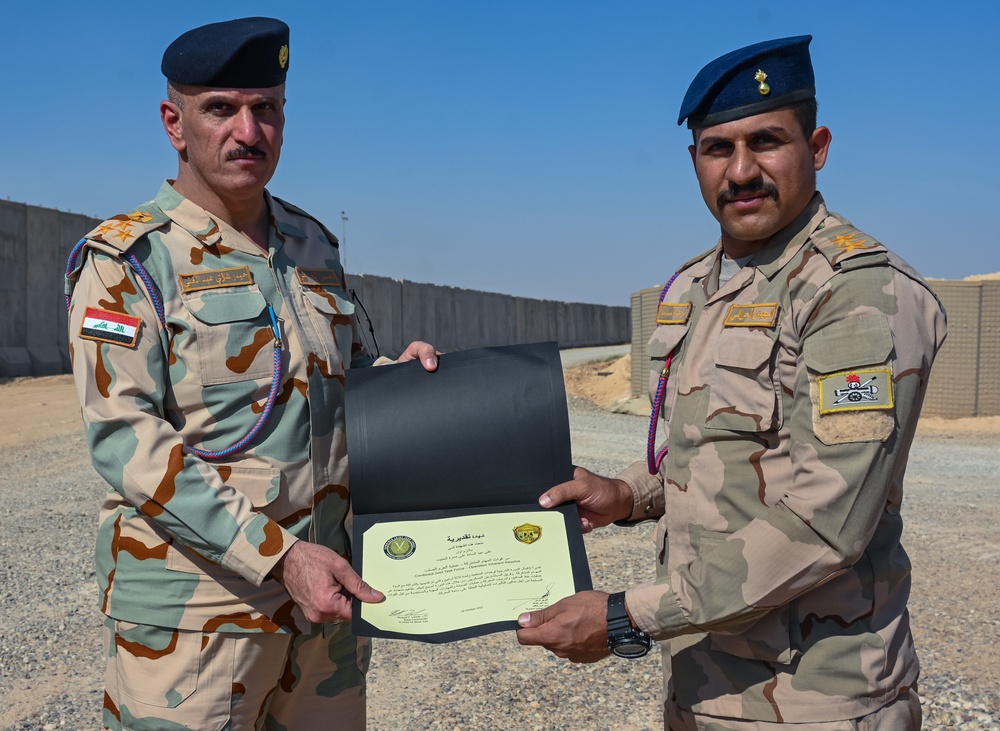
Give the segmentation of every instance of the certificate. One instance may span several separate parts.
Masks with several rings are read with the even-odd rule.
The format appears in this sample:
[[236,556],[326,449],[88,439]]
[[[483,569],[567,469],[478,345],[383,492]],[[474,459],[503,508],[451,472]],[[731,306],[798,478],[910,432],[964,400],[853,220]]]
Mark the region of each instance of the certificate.
[[536,501],[549,487],[572,478],[568,417],[561,365],[555,342],[460,351],[440,356],[438,372],[428,373],[416,362],[347,371],[346,389],[347,436],[351,473],[353,567],[367,582],[387,596],[382,604],[353,603],[352,629],[357,635],[445,642],[515,628],[518,614],[542,608],[592,585],[575,504],[542,510]]
[[590,585],[576,510],[541,510],[535,505],[516,508],[508,506],[486,514],[478,511],[448,511],[449,517],[385,516],[362,533],[361,575],[385,594],[385,601],[377,604],[359,603],[360,614],[354,620],[354,631],[363,635],[413,639],[435,642],[450,641],[518,627],[516,619],[523,612],[541,609],[577,591],[578,584]]

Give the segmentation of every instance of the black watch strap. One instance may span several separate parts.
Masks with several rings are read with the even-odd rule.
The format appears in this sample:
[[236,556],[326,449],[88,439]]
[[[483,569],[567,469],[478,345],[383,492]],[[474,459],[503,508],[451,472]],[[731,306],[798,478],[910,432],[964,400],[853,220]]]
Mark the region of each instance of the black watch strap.
[[620,657],[635,658],[646,655],[652,645],[652,640],[650,636],[642,631],[633,627],[625,606],[625,592],[621,592],[609,595],[607,617],[608,647],[611,652]]
[[607,618],[609,633],[613,628],[623,630],[632,626],[625,605],[625,592],[619,592],[609,595],[608,600]]

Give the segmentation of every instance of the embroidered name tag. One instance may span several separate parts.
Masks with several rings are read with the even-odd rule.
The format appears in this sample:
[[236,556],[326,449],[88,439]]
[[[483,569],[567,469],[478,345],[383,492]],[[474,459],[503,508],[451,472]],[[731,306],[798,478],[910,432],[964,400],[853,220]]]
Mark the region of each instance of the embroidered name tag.
[[762,303],[745,305],[735,304],[731,305],[723,324],[727,327],[739,327],[739,326],[772,328],[776,324],[779,310],[779,303]]
[[296,273],[298,277],[300,284],[304,286],[335,287],[341,286],[340,280],[336,271],[331,269],[310,269],[296,268]]
[[891,409],[894,405],[891,374],[889,369],[865,369],[845,371],[818,377],[820,414],[846,411],[878,410]]
[[210,289],[243,286],[253,284],[253,278],[248,266],[239,267],[188,273],[179,275],[182,291],[186,293]]
[[131,347],[135,345],[141,323],[141,318],[91,307],[87,307],[79,334],[81,338]]
[[686,323],[689,317],[691,309],[691,303],[661,303],[658,308],[656,319],[657,324],[663,325],[670,324],[682,324]]

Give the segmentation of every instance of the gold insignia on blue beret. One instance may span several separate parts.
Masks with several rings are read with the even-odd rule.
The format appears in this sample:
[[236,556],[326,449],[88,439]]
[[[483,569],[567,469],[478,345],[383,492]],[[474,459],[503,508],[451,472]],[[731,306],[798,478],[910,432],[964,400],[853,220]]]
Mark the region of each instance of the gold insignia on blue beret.
[[812,36],[805,35],[766,41],[732,51],[712,61],[702,68],[691,83],[682,101],[678,117],[678,125],[687,119],[688,128],[697,129],[763,113],[815,98],[815,80],[808,48]]
[[279,63],[282,69],[286,68],[289,58],[289,47],[287,44],[282,46],[279,52]]
[[766,83],[767,75],[763,70],[758,69],[754,77],[759,85],[758,90],[761,95],[767,96],[770,92],[770,86]]

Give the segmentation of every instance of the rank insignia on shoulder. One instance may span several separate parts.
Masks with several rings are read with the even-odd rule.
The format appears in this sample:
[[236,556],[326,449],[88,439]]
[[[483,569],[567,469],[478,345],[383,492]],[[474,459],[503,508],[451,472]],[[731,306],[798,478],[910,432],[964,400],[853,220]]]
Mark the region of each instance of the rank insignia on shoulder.
[[296,274],[301,285],[309,287],[311,286],[324,287],[341,287],[341,282],[336,271],[331,269],[309,269],[296,267]]
[[890,369],[866,369],[845,371],[818,377],[820,414],[825,414],[848,411],[883,410],[894,408],[891,373]]
[[724,327],[760,327],[773,328],[777,321],[779,310],[779,303],[738,304],[731,305],[723,323]]
[[664,302],[659,304],[657,312],[656,321],[658,325],[679,324],[685,324],[689,317],[692,307],[691,303],[668,303]]
[[87,307],[79,335],[81,338],[131,347],[137,342],[138,333],[141,322],[141,318],[91,307]]
[[854,233],[846,235],[839,235],[834,238],[832,244],[845,253],[849,253],[857,249],[866,249],[871,248],[875,245],[860,238],[858,238]]

